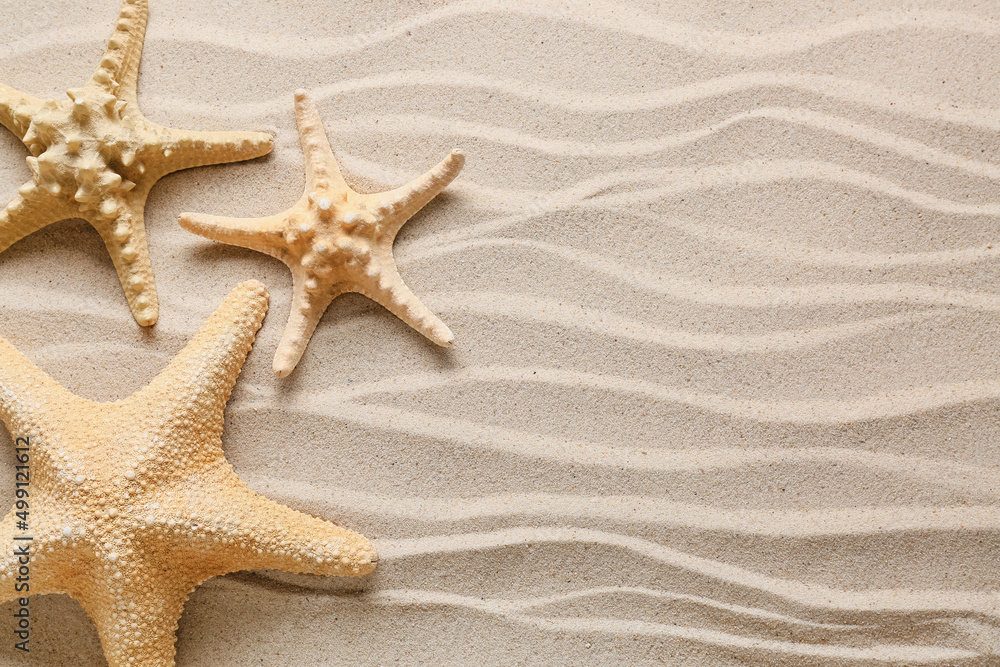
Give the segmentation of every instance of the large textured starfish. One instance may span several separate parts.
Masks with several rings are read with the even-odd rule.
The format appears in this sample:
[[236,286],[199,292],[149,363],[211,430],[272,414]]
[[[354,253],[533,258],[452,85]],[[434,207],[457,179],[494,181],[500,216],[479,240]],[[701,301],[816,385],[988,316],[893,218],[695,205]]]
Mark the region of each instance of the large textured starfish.
[[450,344],[454,336],[447,326],[424,306],[407,287],[398,273],[392,253],[393,241],[402,225],[457,176],[465,161],[461,151],[454,150],[434,168],[409,184],[384,193],[361,194],[350,188],[340,172],[317,111],[304,90],[295,91],[295,109],[305,160],[307,181],[304,195],[293,207],[277,215],[258,219],[227,218],[182,212],[179,219],[181,227],[208,238],[264,252],[286,262],[293,275],[293,302],[289,319],[272,366],[278,376],[286,376],[295,368],[318,322],[333,299],[346,292],[360,292],[379,303],[439,346]]
[[191,132],[162,127],[143,118],[135,95],[148,11],[147,0],[124,0],[120,17],[105,54],[91,79],[81,88],[67,90],[68,100],[42,100],[0,84],[0,122],[22,140],[32,154],[26,158],[33,176],[0,214],[0,252],[37,229],[62,219],[80,217],[92,224],[105,242],[137,323],[147,326],[156,323],[158,304],[145,232],[143,214],[147,195],[157,180],[174,171],[190,167],[244,160],[269,153],[273,139],[267,134],[244,132]]
[[[361,576],[373,570],[376,558],[372,545],[362,536],[268,500],[247,488],[226,460],[221,446],[224,407],[267,308],[267,293],[262,284],[252,280],[237,287],[175,359],[149,385],[125,400],[100,404],[71,394],[0,337],[0,417],[14,436],[30,475],[24,509],[16,505],[0,523],[0,602],[35,594],[65,592],[79,601],[95,623],[110,667],[173,665],[175,633],[184,604],[193,589],[204,579],[242,569],[269,568],[326,575]],[[27,545],[31,553],[25,570],[16,554]],[[31,590],[14,587],[27,582]]]

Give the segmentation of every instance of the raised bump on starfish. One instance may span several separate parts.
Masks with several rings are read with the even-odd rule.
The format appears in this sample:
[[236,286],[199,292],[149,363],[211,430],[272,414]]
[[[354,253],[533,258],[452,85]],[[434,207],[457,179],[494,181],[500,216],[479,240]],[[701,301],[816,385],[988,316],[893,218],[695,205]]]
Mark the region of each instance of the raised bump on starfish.
[[147,0],[124,0],[119,19],[104,56],[90,80],[81,88],[67,90],[68,100],[40,100],[5,86],[0,86],[0,122],[17,135],[32,154],[26,158],[33,178],[20,189],[24,200],[31,192],[50,204],[37,203],[22,212],[9,209],[0,218],[0,252],[33,231],[63,218],[80,217],[91,223],[102,237],[110,253],[132,313],[140,325],[153,325],[158,318],[158,302],[145,235],[143,212],[149,191],[158,179],[171,172],[190,167],[249,159],[269,153],[273,139],[267,134],[248,132],[189,132],[165,128],[145,119],[138,108],[136,90],[148,10]]
[[[110,667],[172,666],[177,623],[190,592],[205,579],[241,569],[274,568],[295,572],[357,577],[371,572],[377,559],[371,544],[359,534],[276,503],[249,490],[226,460],[221,445],[225,405],[267,308],[267,294],[262,284],[251,280],[235,288],[184,349],[148,386],[122,401],[101,404],[71,394],[0,337],[0,417],[15,438],[29,437],[32,565],[29,594],[66,593],[77,599],[95,622]],[[12,555],[19,544],[15,507],[0,523],[0,602],[26,595],[13,589],[19,563]]]
[[454,336],[445,324],[425,307],[406,286],[398,272],[391,252],[394,239],[404,223],[449,184],[464,166],[464,154],[456,149],[435,167],[409,184],[384,193],[360,194],[351,189],[342,176],[315,107],[303,89],[295,92],[295,109],[305,161],[306,187],[304,195],[290,210],[262,219],[228,218],[183,212],[178,219],[184,229],[211,239],[268,253],[286,262],[293,274],[293,302],[289,318],[272,367],[278,376],[286,376],[296,367],[314,330],[330,302],[344,292],[359,292],[378,302],[437,345],[450,345]]

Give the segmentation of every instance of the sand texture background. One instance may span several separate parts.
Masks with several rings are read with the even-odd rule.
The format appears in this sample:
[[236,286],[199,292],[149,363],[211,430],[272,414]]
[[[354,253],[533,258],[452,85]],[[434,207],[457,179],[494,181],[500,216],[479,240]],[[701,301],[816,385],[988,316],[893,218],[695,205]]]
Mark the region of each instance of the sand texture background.
[[[189,600],[178,633],[178,666],[383,664],[990,665],[1000,650],[1000,393],[997,320],[1000,307],[1000,8],[993,2],[759,2],[475,1],[443,3],[153,0],[139,87],[140,108],[154,122],[185,129],[271,131],[277,136],[272,155],[252,162],[182,171],[159,182],[148,199],[146,225],[160,300],[160,323],[144,331],[133,322],[103,242],[84,221],[64,221],[32,235],[0,255],[0,333],[72,391],[97,401],[122,398],[145,384],[168,362],[237,282],[258,277],[271,290],[271,308],[228,407],[224,446],[236,470],[257,492],[374,537],[383,557],[374,576],[362,581],[250,571],[208,581]],[[255,218],[284,210],[300,196],[304,177],[291,95],[299,86],[311,90],[348,180],[363,192],[401,185],[461,146],[469,159],[457,182],[403,228],[394,250],[406,284],[456,332],[454,348],[439,349],[363,296],[336,299],[291,378],[276,380],[270,364],[288,314],[292,276],[279,260],[188,234],[175,221],[182,210]],[[57,96],[87,80],[101,56],[119,10],[118,0],[31,1],[0,5],[0,81],[37,96]],[[104,665],[96,633],[80,606],[63,595],[34,599],[33,665]],[[0,134],[0,199],[7,202],[29,175],[21,142],[5,131]],[[24,664],[5,628],[0,607],[0,663]],[[0,469],[0,491],[13,498],[9,456]]]

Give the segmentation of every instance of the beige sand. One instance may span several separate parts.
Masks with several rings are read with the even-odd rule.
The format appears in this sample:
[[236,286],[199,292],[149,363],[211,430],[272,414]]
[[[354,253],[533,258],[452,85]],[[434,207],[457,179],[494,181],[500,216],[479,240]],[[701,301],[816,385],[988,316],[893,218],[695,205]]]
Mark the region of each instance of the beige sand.
[[[135,325],[100,237],[84,221],[63,221],[32,235],[0,255],[0,333],[74,393],[98,400],[122,398],[154,378],[236,283],[255,277],[269,286],[273,304],[227,410],[226,457],[252,489],[377,539],[380,567],[366,582],[252,571],[209,581],[189,601],[179,630],[178,665],[493,664],[988,664],[998,650],[1000,388],[997,353],[1000,145],[1000,12],[983,2],[854,3],[739,3],[503,2],[492,0],[450,3],[155,2],[152,6],[139,90],[144,115],[172,128],[275,131],[274,153],[257,161],[180,172],[157,183],[146,206],[146,225],[160,303],[160,321],[149,331]],[[288,313],[291,278],[286,266],[257,252],[207,242],[176,225],[182,210],[259,218],[294,204],[305,182],[290,93],[310,89],[348,179],[361,192],[399,186],[457,145],[469,156],[461,177],[402,229],[394,250],[400,274],[456,334],[453,348],[442,351],[382,308],[358,295],[342,296],[329,308],[293,376],[278,381],[269,368]],[[117,1],[7,3],[1,9],[0,81],[36,95],[56,95],[90,76],[119,10]],[[77,602],[54,596],[35,600],[34,665],[103,665],[96,632]],[[10,199],[29,174],[20,141],[0,133],[0,200]],[[8,640],[0,640],[0,662],[26,665]],[[12,498],[13,471],[5,465],[0,488]]]

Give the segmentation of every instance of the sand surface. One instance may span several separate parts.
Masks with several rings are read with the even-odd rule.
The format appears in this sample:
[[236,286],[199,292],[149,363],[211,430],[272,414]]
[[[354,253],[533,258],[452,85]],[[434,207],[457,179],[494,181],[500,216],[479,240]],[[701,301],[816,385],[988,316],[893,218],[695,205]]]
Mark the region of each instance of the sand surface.
[[[160,323],[144,331],[133,322],[102,241],[82,220],[61,221],[0,254],[0,333],[72,391],[95,400],[121,399],[150,380],[185,343],[235,284],[256,277],[270,288],[272,307],[228,407],[224,443],[230,462],[255,491],[374,537],[383,559],[367,581],[248,571],[208,581],[190,599],[179,629],[177,665],[487,664],[696,665],[994,664],[1000,648],[1000,394],[997,313],[1000,308],[1000,9],[991,2],[734,2],[354,2],[153,0],[138,96],[148,119],[183,129],[260,129],[277,135],[272,155],[252,162],[182,171],[159,182],[148,201],[146,224],[160,299]],[[467,151],[468,164],[456,182],[403,229],[394,248],[402,276],[457,335],[453,349],[439,349],[363,296],[347,295],[333,302],[294,375],[280,382],[271,373],[272,356],[288,315],[291,273],[274,258],[189,235],[175,221],[181,211],[260,217],[289,207],[305,183],[291,91],[310,88],[347,177],[362,192],[399,185],[428,169],[456,145]],[[0,81],[37,96],[58,96],[87,80],[100,58],[119,10],[117,0],[27,1],[0,5]],[[32,665],[104,665],[97,634],[81,607],[64,595],[36,599]],[[7,201],[29,175],[20,141],[0,132],[0,200]],[[0,663],[27,664],[13,649],[0,607]],[[0,488],[11,499],[13,476],[5,457]]]

